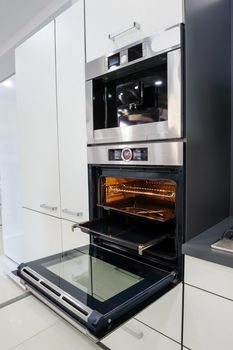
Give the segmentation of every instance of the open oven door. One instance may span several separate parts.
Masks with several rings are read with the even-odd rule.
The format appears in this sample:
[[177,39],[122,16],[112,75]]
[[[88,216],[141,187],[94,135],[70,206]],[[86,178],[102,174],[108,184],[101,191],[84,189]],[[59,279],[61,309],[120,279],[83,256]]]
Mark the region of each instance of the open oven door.
[[86,246],[24,264],[18,267],[17,273],[27,289],[92,339],[97,341],[117,327],[172,288],[177,282],[175,271],[166,271],[157,267],[149,265],[126,255],[90,244]]

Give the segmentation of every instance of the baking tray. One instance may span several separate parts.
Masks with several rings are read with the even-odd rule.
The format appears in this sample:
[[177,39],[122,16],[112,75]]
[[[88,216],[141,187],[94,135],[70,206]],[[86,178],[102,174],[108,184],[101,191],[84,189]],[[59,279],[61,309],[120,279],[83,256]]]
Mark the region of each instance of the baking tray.
[[78,224],[80,229],[84,232],[88,234],[101,236],[107,240],[129,248],[135,250],[137,250],[140,255],[142,255],[143,251],[157,244],[167,238],[172,234],[170,225],[162,224],[149,223],[131,220],[127,217],[113,217],[109,216]]

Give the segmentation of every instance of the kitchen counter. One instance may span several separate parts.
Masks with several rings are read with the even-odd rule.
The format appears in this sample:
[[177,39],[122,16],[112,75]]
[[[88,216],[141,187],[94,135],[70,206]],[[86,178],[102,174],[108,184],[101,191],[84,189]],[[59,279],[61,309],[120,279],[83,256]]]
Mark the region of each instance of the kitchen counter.
[[198,258],[205,260],[222,265],[228,266],[233,268],[233,253],[229,253],[211,248],[210,246],[220,238],[225,230],[233,226],[233,217],[228,217],[216,225],[205,231],[199,235],[190,240],[184,244],[183,243],[182,250],[183,254]]

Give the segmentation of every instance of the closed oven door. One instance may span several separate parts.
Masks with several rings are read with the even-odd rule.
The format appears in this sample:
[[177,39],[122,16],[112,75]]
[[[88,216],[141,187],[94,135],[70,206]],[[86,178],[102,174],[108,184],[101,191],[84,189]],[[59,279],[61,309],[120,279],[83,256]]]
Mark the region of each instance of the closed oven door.
[[176,49],[171,51],[164,53],[145,61],[136,63],[130,67],[121,69],[104,76],[86,81],[87,115],[87,126],[88,144],[123,142],[154,140],[177,138],[182,138],[181,81],[181,49]]

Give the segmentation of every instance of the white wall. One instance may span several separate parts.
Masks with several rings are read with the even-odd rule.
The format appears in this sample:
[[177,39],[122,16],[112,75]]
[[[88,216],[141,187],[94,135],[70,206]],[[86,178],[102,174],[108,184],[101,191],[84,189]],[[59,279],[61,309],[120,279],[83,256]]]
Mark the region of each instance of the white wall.
[[19,163],[17,141],[16,109],[16,100],[15,79],[15,75],[0,85],[0,170],[1,182],[2,204],[3,243],[4,253],[14,259],[14,249],[17,248],[17,242],[21,233],[20,211],[21,205],[20,201],[19,168]]
[[6,79],[11,75],[15,74],[15,60],[14,49],[30,36],[36,32],[45,25],[73,4],[80,0],[54,0],[47,3],[49,4],[28,22],[5,43],[1,46],[0,44],[0,82]]

